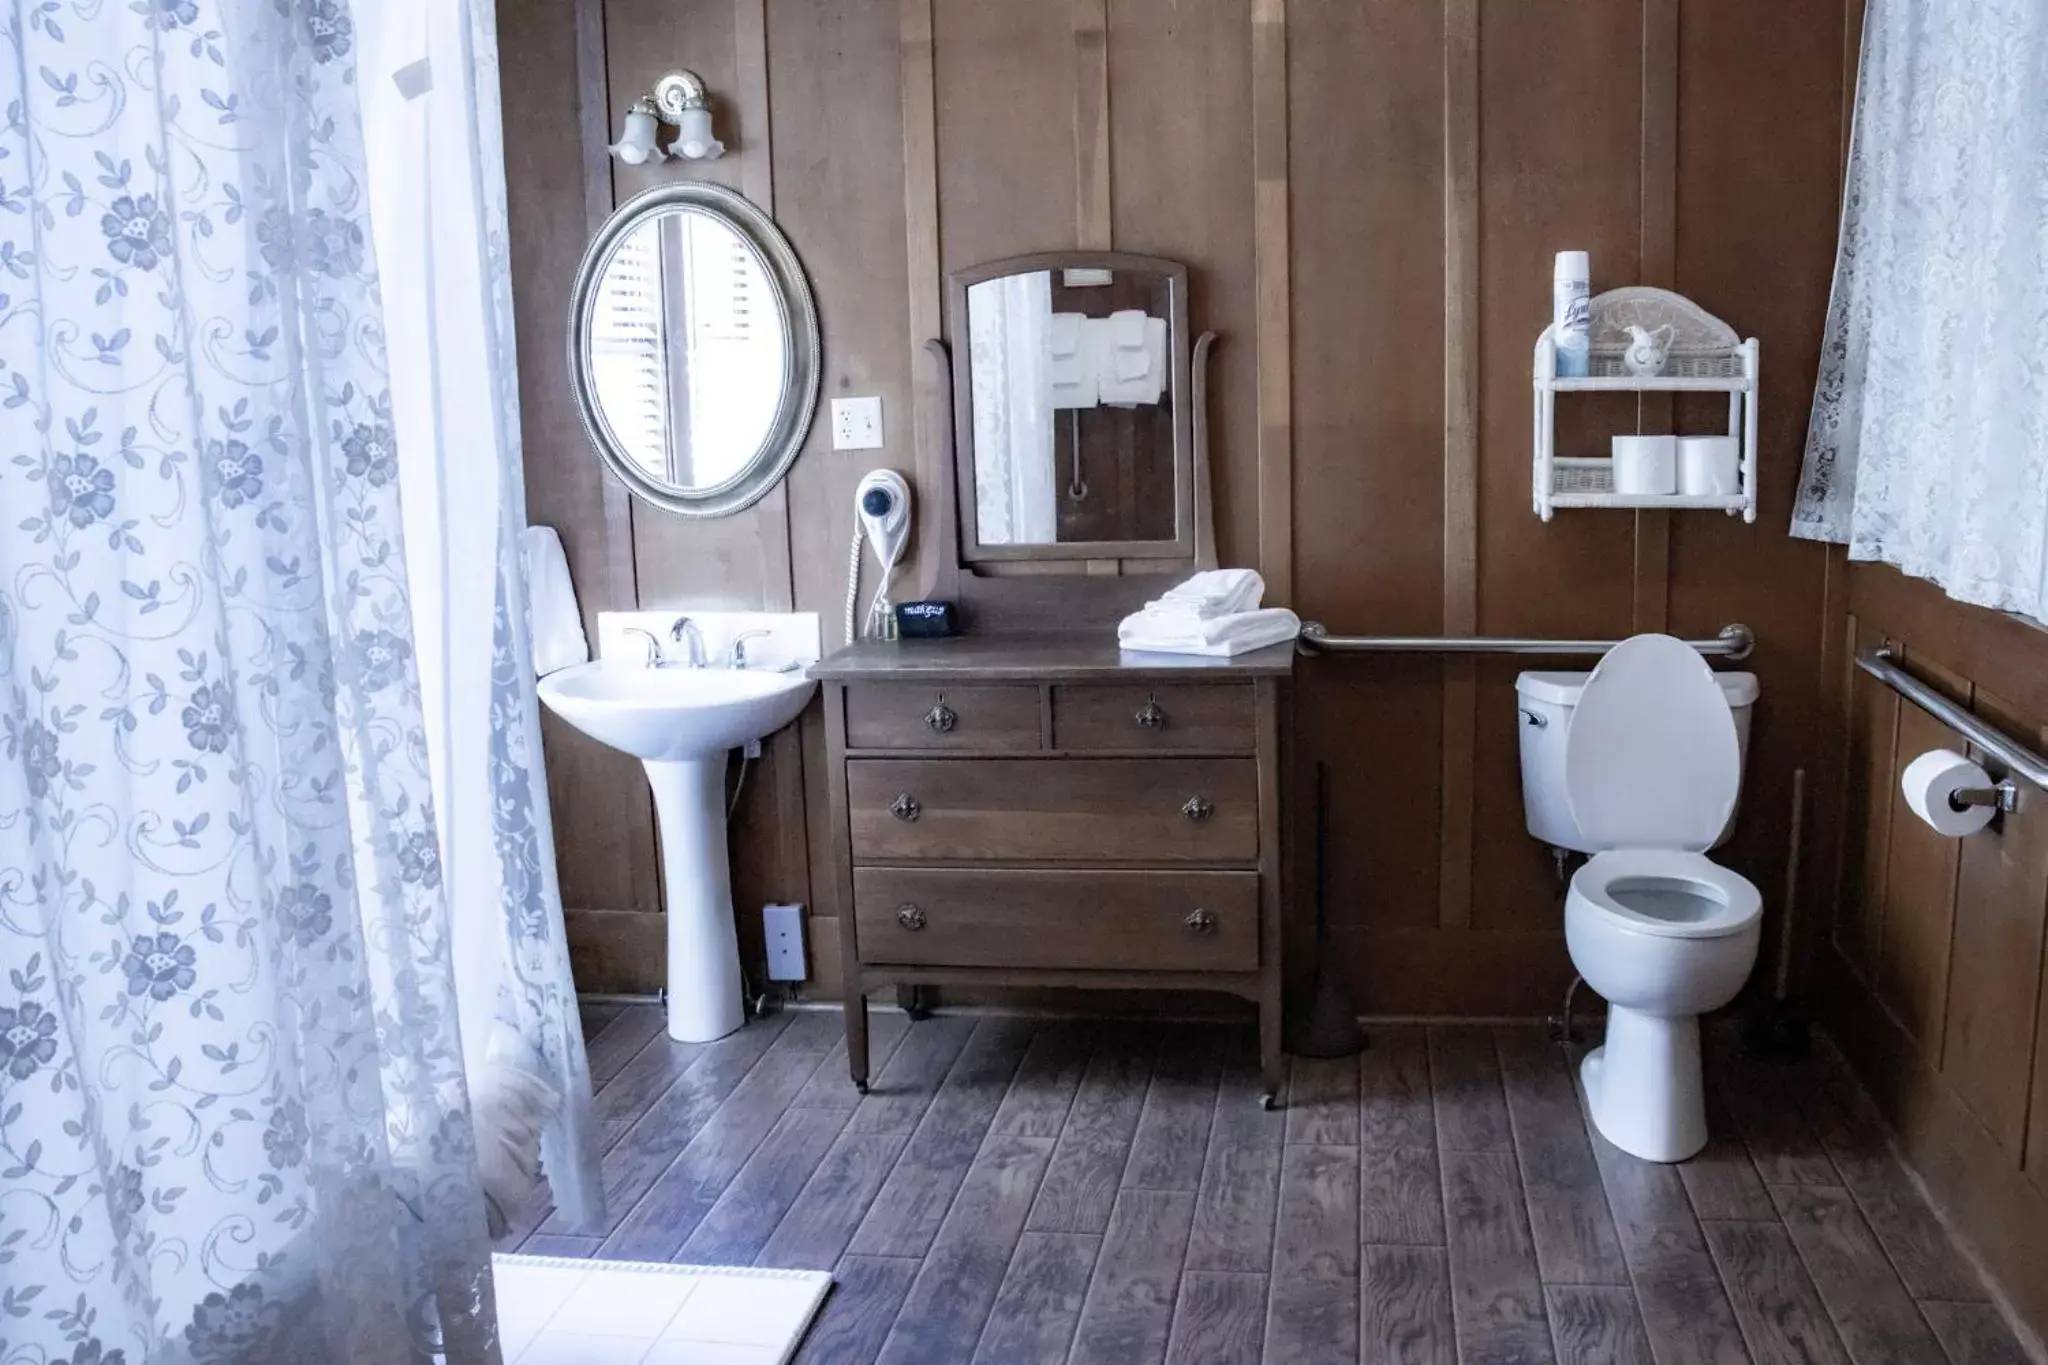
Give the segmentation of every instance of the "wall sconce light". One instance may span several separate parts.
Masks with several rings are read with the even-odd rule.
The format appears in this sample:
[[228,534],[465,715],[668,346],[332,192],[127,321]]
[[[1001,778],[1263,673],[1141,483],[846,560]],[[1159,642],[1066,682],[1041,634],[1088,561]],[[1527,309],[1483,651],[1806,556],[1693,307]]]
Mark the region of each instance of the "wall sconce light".
[[[636,99],[625,114],[620,140],[609,149],[623,164],[637,165],[664,160],[670,154],[690,160],[713,160],[723,155],[724,145],[714,137],[705,83],[693,72],[681,70],[664,75],[649,94]],[[658,142],[659,125],[664,123],[679,130],[670,150],[666,153]]]

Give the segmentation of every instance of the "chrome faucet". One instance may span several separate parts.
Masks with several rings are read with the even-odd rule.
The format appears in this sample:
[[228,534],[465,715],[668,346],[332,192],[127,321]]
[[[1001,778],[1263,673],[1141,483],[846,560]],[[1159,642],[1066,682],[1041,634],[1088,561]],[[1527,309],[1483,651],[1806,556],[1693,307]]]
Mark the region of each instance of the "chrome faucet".
[[643,665],[648,668],[660,668],[667,665],[659,639],[653,632],[640,627],[626,627],[622,633],[626,636],[640,636],[646,640],[646,652]]
[[730,647],[727,664],[730,669],[743,670],[748,667],[747,641],[755,639],[772,639],[774,632],[766,629],[759,629],[742,632],[734,638]]
[[687,666],[696,669],[704,668],[707,663],[705,641],[701,630],[692,619],[686,616],[679,616],[671,626],[670,637],[672,641],[687,644]]

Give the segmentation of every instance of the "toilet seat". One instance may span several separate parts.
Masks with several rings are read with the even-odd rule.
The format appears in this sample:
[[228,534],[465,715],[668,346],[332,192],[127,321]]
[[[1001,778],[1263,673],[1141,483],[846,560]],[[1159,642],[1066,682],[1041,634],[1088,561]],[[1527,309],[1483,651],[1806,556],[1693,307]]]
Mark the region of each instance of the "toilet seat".
[[1664,635],[1641,635],[1610,649],[1587,679],[1565,736],[1564,791],[1575,821],[1592,848],[1703,851],[1711,847],[1732,813],[1741,781],[1741,747],[1728,699],[1700,654],[1680,640]]
[[1571,892],[1588,909],[1605,917],[1617,928],[1636,934],[1667,939],[1716,939],[1742,933],[1761,917],[1761,894],[1746,878],[1698,853],[1675,850],[1624,849],[1598,853],[1572,877]]

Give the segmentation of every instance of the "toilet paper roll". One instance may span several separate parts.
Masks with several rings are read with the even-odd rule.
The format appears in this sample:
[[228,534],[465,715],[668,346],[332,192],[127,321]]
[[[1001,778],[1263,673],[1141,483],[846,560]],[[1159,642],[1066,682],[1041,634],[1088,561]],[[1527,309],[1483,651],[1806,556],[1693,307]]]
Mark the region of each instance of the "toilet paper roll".
[[1984,788],[1994,785],[1986,772],[1968,758],[1947,749],[1923,752],[1907,766],[1901,778],[1901,788],[1911,810],[1922,821],[1944,837],[1961,838],[1985,829],[1995,814],[1994,808],[1982,806],[1957,808],[1950,803],[1950,794],[1968,788]]
[[1693,496],[1733,496],[1739,492],[1740,466],[1740,443],[1733,436],[1684,436],[1677,441],[1679,492]]
[[1614,435],[1611,444],[1614,492],[1626,495],[1671,495],[1677,491],[1677,441],[1673,435]]

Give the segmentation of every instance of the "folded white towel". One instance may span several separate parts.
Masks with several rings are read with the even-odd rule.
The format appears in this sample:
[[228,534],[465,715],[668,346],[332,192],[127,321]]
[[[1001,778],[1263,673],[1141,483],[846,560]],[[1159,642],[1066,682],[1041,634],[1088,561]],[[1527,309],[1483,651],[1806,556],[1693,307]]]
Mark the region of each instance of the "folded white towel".
[[1053,359],[1048,377],[1047,391],[1052,409],[1085,409],[1099,406],[1099,391],[1097,371],[1086,355]]
[[1286,608],[1270,608],[1211,618],[1191,630],[1173,622],[1162,622],[1146,610],[1123,619],[1118,628],[1119,647],[1128,651],[1184,654],[1211,657],[1230,657],[1295,639],[1302,625],[1297,615]]
[[588,661],[590,654],[565,553],[555,529],[545,526],[530,526],[522,532],[521,547],[527,579],[534,670],[542,676]]
[[1147,314],[1141,310],[1127,309],[1113,312],[1108,319],[1112,345],[1119,350],[1142,350],[1146,344]]
[[1099,322],[1097,343],[1100,399],[1103,403],[1124,407],[1157,404],[1162,398],[1168,379],[1168,330],[1165,320],[1138,315],[1144,341],[1135,349],[1114,344],[1116,321],[1112,319]]
[[1166,591],[1160,598],[1147,604],[1148,608],[1161,607],[1192,608],[1199,616],[1212,617],[1254,610],[1261,605],[1265,585],[1262,576],[1254,569],[1222,569],[1199,572]]
[[1152,361],[1143,346],[1131,349],[1118,348],[1114,350],[1112,361],[1115,377],[1118,381],[1129,383],[1146,379],[1152,373]]
[[1051,314],[1047,335],[1049,356],[1056,358],[1072,356],[1078,353],[1082,344],[1084,315],[1069,312]]
[[1050,406],[1055,410],[1094,408],[1099,404],[1098,366],[1090,341],[1091,321],[1079,313],[1056,313],[1051,315],[1047,332],[1047,357],[1046,372]]

